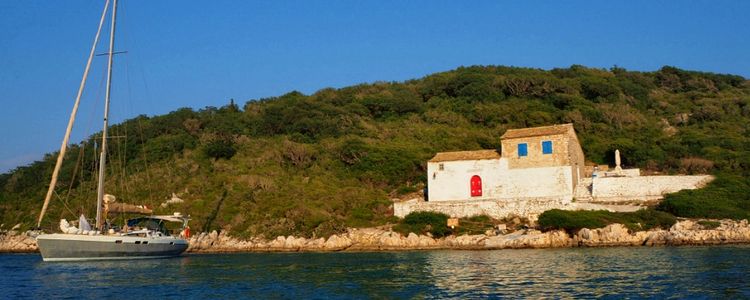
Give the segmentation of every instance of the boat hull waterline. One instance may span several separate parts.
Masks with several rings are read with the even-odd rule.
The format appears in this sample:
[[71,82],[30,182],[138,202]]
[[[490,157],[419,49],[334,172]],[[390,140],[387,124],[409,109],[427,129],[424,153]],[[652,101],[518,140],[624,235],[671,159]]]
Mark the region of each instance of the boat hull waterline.
[[183,239],[172,237],[145,237],[133,236],[99,235],[51,234],[37,236],[37,241],[43,261],[74,261],[97,260],[138,259],[161,258],[179,256],[188,248],[188,242]]

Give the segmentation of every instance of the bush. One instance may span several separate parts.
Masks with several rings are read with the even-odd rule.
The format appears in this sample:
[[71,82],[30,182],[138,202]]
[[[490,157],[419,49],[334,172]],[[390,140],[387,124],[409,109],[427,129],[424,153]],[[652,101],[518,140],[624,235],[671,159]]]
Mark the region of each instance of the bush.
[[149,140],[144,145],[148,161],[156,161],[168,158],[177,153],[181,153],[185,148],[193,148],[195,144],[195,140],[192,136],[185,134],[169,135],[165,134]]
[[610,224],[619,223],[624,225],[633,231],[646,230],[657,228],[668,229],[676,222],[676,218],[672,215],[667,213],[650,209],[644,209],[634,212],[611,212],[603,210],[593,211],[569,211],[554,209],[545,212],[540,215],[538,222],[540,226],[543,230],[550,230],[563,229],[569,232],[573,232],[585,228],[591,229],[604,227]]
[[610,83],[605,79],[596,77],[591,78],[586,78],[582,80],[581,85],[581,91],[582,95],[588,99],[593,100],[600,101],[600,99],[608,99],[616,97],[620,92],[617,86]]
[[[348,167],[361,179],[373,183],[396,185],[405,182],[422,174],[423,170],[420,167],[422,161],[411,149],[389,148],[377,145],[373,145],[359,150],[360,156],[356,160],[350,159],[357,162]],[[358,157],[352,155],[353,149],[348,157]],[[340,154],[343,160],[343,154]]]
[[691,174],[705,174],[709,172],[714,167],[714,163],[711,161],[706,159],[695,157],[690,157],[686,158],[682,158],[680,161],[680,171]]
[[232,142],[227,140],[219,140],[210,142],[204,146],[203,150],[204,154],[211,158],[220,159],[220,158],[229,159],[235,155],[236,151]]
[[314,149],[303,144],[300,144],[286,140],[282,144],[282,155],[285,161],[289,164],[299,169],[303,169],[309,167],[312,162],[316,159],[316,155]]
[[401,233],[405,235],[411,232],[419,234],[431,233],[433,237],[443,237],[451,234],[451,229],[447,225],[448,215],[442,213],[432,212],[412,212],[405,217],[400,223],[393,227],[394,231]]
[[668,212],[680,217],[722,219],[726,218],[738,220],[743,219],[750,219],[750,178],[735,175],[721,174],[706,187],[698,190],[685,190],[675,193],[666,195],[665,199],[660,203],[657,209],[661,211]]
[[606,211],[567,211],[556,209],[546,211],[539,216],[538,223],[543,230],[548,230],[563,229],[567,231],[575,231],[584,228],[598,228],[605,227],[609,222],[605,219],[610,213]]

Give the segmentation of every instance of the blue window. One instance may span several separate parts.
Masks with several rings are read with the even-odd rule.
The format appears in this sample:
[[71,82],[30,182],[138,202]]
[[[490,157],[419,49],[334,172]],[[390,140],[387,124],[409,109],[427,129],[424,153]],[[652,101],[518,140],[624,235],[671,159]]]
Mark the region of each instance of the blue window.
[[551,154],[553,153],[552,142],[553,141],[542,141],[542,150],[543,154]]
[[518,146],[518,155],[519,157],[523,157],[528,155],[528,148],[526,143],[519,143]]

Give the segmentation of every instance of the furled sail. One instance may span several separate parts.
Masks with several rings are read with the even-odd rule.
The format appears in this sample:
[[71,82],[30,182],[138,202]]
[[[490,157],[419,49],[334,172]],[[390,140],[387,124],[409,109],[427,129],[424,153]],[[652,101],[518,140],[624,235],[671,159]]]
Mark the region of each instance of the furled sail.
[[109,213],[130,213],[149,214],[153,213],[152,209],[147,208],[146,206],[123,203],[112,203],[105,206],[105,210]]
[[117,202],[115,196],[108,194],[104,196],[104,207],[105,215],[108,213],[129,213],[148,214],[152,214],[153,210],[143,205],[137,205],[125,203],[121,203]]

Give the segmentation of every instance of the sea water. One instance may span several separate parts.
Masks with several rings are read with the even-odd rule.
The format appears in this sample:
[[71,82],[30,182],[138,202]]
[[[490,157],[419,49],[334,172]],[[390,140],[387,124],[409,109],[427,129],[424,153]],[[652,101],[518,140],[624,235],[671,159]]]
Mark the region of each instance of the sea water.
[[638,247],[505,250],[487,251],[456,251],[296,253],[190,254],[178,258],[145,260],[50,263],[43,262],[38,254],[0,254],[0,298],[15,299],[21,298],[44,299],[64,298],[131,299],[178,298],[210,299],[214,298],[257,299],[279,298],[300,299],[437,298],[587,298],[594,297],[617,298],[750,298],[750,245],[701,247]]

